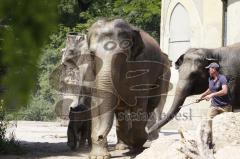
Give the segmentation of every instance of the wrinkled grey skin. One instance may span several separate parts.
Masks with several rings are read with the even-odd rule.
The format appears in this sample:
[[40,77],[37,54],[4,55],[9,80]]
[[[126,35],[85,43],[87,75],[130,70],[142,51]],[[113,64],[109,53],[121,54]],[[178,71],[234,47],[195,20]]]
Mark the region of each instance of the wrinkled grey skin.
[[[110,155],[107,149],[107,135],[112,127],[114,112],[117,119],[117,130],[118,144],[116,148],[121,149],[126,147],[126,145],[139,150],[149,137],[156,138],[158,134],[158,129],[149,134],[144,130],[151,127],[160,118],[163,107],[165,103],[167,90],[169,85],[170,71],[169,69],[170,65],[167,55],[162,53],[157,43],[153,38],[143,31],[131,26],[121,19],[117,19],[112,21],[101,20],[96,22],[89,30],[87,41],[84,39],[76,43],[72,42],[73,50],[69,45],[64,51],[64,55],[62,59],[62,65],[54,72],[50,78],[53,87],[58,90],[67,89],[63,92],[74,92],[77,99],[82,94],[100,98],[103,100],[91,100],[92,132],[91,131],[92,144],[91,157],[109,158]],[[145,89],[140,87],[140,92],[145,92],[141,95],[137,90],[131,90],[129,95],[130,85],[139,86],[136,84],[153,84],[159,87]],[[67,75],[73,72],[70,68],[77,71],[81,68],[83,61],[87,61],[90,66],[88,72],[84,75],[84,71],[80,71],[78,76]],[[121,114],[127,115],[133,113],[140,113],[144,114],[144,119],[133,120],[133,116],[130,119],[122,118]],[[72,57],[71,53],[84,53],[93,55],[93,58],[88,62],[89,59],[84,59],[82,56]],[[90,89],[79,90],[79,95],[74,91],[74,87],[88,85]],[[59,104],[61,106],[69,105],[75,101],[71,99]],[[131,63],[137,64],[137,68],[132,70]],[[150,69],[141,73],[134,70],[145,69]],[[65,93],[64,95],[68,100],[70,97]],[[151,94],[151,90],[155,90],[155,94]],[[86,81],[95,81],[87,84]],[[131,79],[136,80],[132,84]],[[72,83],[75,86],[67,85]],[[61,74],[59,79],[57,74]],[[73,107],[77,105],[73,103]],[[152,74],[147,72],[154,72]]]
[[208,81],[209,75],[208,70],[204,68],[212,62],[216,62],[220,64],[220,73],[225,75],[229,81],[228,86],[228,90],[230,95],[231,103],[233,109],[240,109],[240,97],[239,99],[240,93],[240,64],[239,66],[240,58],[240,43],[238,43],[227,47],[223,47],[215,49],[189,49],[186,53],[179,57],[175,64],[176,67],[179,71],[179,80],[177,84],[177,87],[174,100],[171,108],[164,119],[157,123],[152,129],[153,130],[159,128],[163,126],[167,123],[178,113],[186,98],[186,97],[202,93],[208,88]]
[[[117,119],[117,135],[120,144],[124,143],[134,148],[141,148],[144,143],[148,139],[148,135],[145,131],[145,126],[150,127],[154,120],[159,119],[166,99],[166,95],[164,95],[168,89],[170,74],[169,67],[171,66],[167,56],[162,53],[156,41],[145,32],[127,24],[126,22],[120,19],[116,19],[111,21],[104,20],[100,20],[93,24],[89,30],[88,37],[88,43],[89,51],[96,56],[100,57],[103,61],[102,67],[100,71],[96,76],[96,81],[95,85],[98,90],[103,90],[107,92],[112,92],[113,96],[109,93],[104,94],[104,99],[107,99],[103,106],[99,108],[99,112],[106,110],[110,110],[105,113],[98,116],[92,119],[92,149],[89,157],[94,157],[109,158],[110,155],[107,149],[107,136],[112,126],[114,114],[115,112]],[[138,97],[137,102],[134,106],[131,106],[119,96],[118,91],[113,83],[114,80],[121,80],[120,78],[125,78],[126,74],[121,74],[122,70],[126,65],[127,61],[119,62],[116,56],[122,54],[126,55],[128,61],[157,61],[166,67],[156,67],[154,71],[158,72],[162,75],[164,74],[166,80],[159,79],[155,79],[155,83],[160,85],[159,92],[163,93],[163,96],[139,98]],[[149,123],[147,120],[129,121],[120,119],[120,114],[128,112],[130,113],[139,111],[151,114],[153,111],[156,114],[150,119]],[[119,46],[120,42],[127,39],[132,42],[131,48],[125,49]],[[109,46],[111,49],[104,48],[110,40],[117,43],[116,47]],[[139,77],[139,81],[146,80]],[[96,63],[94,67],[98,67],[98,63]],[[159,130],[155,130],[155,135]],[[149,76],[149,79],[154,78]],[[117,76],[118,78],[112,79]],[[114,104],[118,101],[116,105]]]
[[88,141],[88,146],[91,147],[91,121],[89,120],[84,121],[82,120],[78,120],[79,111],[80,112],[85,111],[89,108],[85,105],[83,105],[81,104],[76,107],[72,108],[70,108],[69,117],[70,121],[69,121],[67,133],[68,139],[67,143],[69,147],[73,150],[76,150],[76,148],[80,147],[85,145],[86,141]]
[[[55,109],[58,116],[64,119],[67,119],[69,113],[69,109],[77,106],[80,104],[84,104],[83,101],[85,101],[86,97],[80,95],[80,92],[74,92],[71,87],[64,87],[63,86],[63,82],[66,85],[74,85],[78,86],[83,85],[90,85],[85,82],[84,82],[86,78],[94,79],[93,68],[89,69],[93,71],[88,71],[88,74],[85,74],[86,70],[87,70],[86,66],[85,66],[81,64],[85,62],[87,63],[91,63],[89,59],[85,59],[80,55],[89,55],[88,47],[86,41],[86,35],[84,35],[76,33],[70,33],[67,35],[66,46],[62,51],[62,55],[61,64],[59,68],[54,72],[58,72],[54,74],[50,77],[50,81],[53,81],[59,86],[54,86],[57,87],[63,88],[62,92],[64,92],[62,96],[63,102],[57,105]],[[87,66],[91,67],[91,64]],[[57,73],[61,75],[56,75]],[[51,77],[54,78],[51,80]],[[59,88],[56,89],[59,90]],[[69,93],[64,93],[67,92]]]
[[[83,64],[86,60],[88,64],[90,59],[84,59],[82,55],[89,55],[89,53],[86,41],[86,35],[80,35],[76,33],[72,33],[67,35],[67,39],[66,46],[63,50],[62,61],[61,59],[62,64],[65,68],[66,75],[63,75],[66,84],[71,84],[76,86],[87,85],[84,81],[87,78],[94,78],[93,69],[89,69],[93,71],[91,71],[86,74],[85,73],[87,69],[86,67],[91,67],[91,64],[83,67],[82,62]],[[81,113],[88,110],[90,108],[91,98],[86,96],[81,96],[81,92],[75,92],[70,90],[70,94],[65,92],[63,95],[63,102],[65,98],[66,99],[72,99],[71,104],[65,103],[61,104],[65,108],[70,108],[69,117],[70,121],[69,121],[67,134],[68,138],[68,146],[73,150],[84,145],[87,139],[88,141],[88,146],[91,147],[91,120],[88,119],[91,117],[86,117],[86,120],[80,119],[79,120],[79,116],[83,115]],[[66,87],[67,90],[72,88]]]
[[[65,119],[69,118],[68,131],[67,130],[68,142],[68,146],[73,150],[84,145],[87,139],[89,147],[91,147],[91,132],[90,130],[91,126],[91,122],[89,113],[84,113],[90,108],[91,100],[91,96],[82,96],[81,92],[83,91],[86,93],[90,94],[88,89],[80,90],[77,91],[73,88],[83,85],[88,86],[91,84],[84,81],[87,79],[94,80],[94,77],[91,59],[86,57],[85,55],[90,55],[88,49],[86,40],[86,36],[76,33],[70,33],[67,35],[66,46],[62,51],[62,56],[61,65],[54,71],[50,77],[50,82],[53,87],[57,90],[63,93],[62,96],[62,100],[58,102],[55,108],[57,115],[62,118]],[[87,67],[89,71],[86,75]],[[85,63],[88,65],[81,65]]]

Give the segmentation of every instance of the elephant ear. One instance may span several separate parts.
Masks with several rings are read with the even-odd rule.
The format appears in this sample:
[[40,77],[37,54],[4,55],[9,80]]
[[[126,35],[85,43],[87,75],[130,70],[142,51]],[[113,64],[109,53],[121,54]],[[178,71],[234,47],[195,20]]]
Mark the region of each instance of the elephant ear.
[[175,63],[175,69],[180,69],[178,68],[182,65],[185,54],[181,55]]
[[133,44],[131,52],[128,58],[128,60],[132,61],[136,59],[136,58],[142,51],[144,47],[144,43],[143,41],[139,30],[133,29]]

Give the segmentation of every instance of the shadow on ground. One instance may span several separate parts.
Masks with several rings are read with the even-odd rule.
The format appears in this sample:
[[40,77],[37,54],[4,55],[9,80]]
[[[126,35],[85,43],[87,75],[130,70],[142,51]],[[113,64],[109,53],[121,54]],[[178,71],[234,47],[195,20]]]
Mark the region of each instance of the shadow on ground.
[[[21,155],[0,155],[0,159],[22,159],[29,158],[27,159],[38,158],[59,158],[63,159],[67,158],[76,159],[74,158],[81,159],[87,159],[90,151],[90,148],[86,145],[83,147],[75,151],[73,151],[68,147],[66,142],[53,143],[43,142],[33,142],[19,141],[21,147],[24,149],[25,153]],[[109,151],[111,154],[111,158],[120,159],[130,159],[135,157],[145,149],[137,150],[139,151],[133,150],[133,151],[128,149],[124,150],[115,150],[115,144],[110,144],[108,147]]]

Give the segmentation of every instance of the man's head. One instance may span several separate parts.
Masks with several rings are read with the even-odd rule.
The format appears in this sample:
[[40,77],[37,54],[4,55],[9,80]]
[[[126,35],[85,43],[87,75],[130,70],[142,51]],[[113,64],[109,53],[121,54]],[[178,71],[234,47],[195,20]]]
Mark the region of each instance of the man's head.
[[219,71],[220,66],[218,65],[220,64],[218,64],[214,62],[210,64],[206,67],[204,68],[209,69],[209,74],[212,78],[214,75],[217,75]]

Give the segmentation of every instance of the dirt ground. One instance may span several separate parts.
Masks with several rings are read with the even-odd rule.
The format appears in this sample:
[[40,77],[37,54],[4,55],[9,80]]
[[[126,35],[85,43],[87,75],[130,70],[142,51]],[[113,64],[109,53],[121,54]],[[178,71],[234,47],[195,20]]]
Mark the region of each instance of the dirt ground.
[[[18,156],[14,155],[10,155],[0,156],[0,158],[9,159],[24,159],[28,158],[30,159],[34,158],[51,159],[79,159],[83,159],[88,158],[89,150],[87,146],[75,152],[70,150],[66,143],[67,141],[67,125],[60,122],[47,122],[25,121],[18,121],[13,123],[13,124],[8,130],[8,134],[14,133],[15,138],[26,151],[28,153]],[[109,150],[111,154],[112,158],[121,159],[128,159],[133,158],[138,154],[127,155],[126,153],[130,150],[119,150],[117,151],[113,149],[117,141],[115,128],[114,125],[108,136],[108,140]],[[151,143],[147,142],[144,147],[148,148]]]

